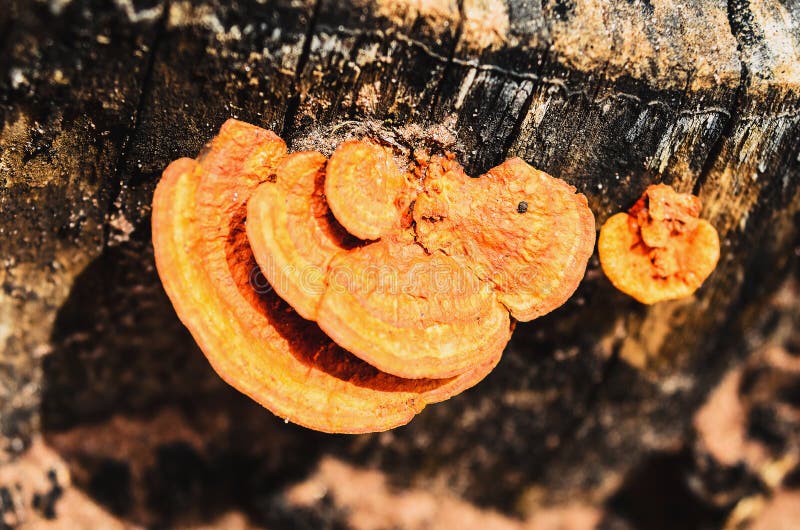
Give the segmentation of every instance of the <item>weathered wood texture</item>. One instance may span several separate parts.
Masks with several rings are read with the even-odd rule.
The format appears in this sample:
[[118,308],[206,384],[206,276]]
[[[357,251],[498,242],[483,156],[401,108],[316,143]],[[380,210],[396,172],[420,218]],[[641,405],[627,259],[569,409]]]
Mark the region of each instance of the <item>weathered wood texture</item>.
[[[229,427],[234,440],[252,434],[292,441],[272,447],[282,455],[293,443],[319,454],[334,453],[384,468],[398,482],[446,481],[460,495],[512,512],[567,498],[599,502],[619,491],[621,481],[653,454],[687,447],[694,412],[725,370],[742,360],[763,325],[764,300],[786,277],[797,242],[800,195],[800,6],[788,1],[657,0],[600,2],[588,0],[457,0],[355,2],[320,1],[0,0],[0,303],[0,439],[9,455],[24,449],[35,432],[53,433],[118,413],[144,413],[174,403],[258,417],[257,427]],[[274,129],[296,149],[312,147],[328,152],[345,136],[371,133],[402,148],[424,145],[454,151],[474,175],[514,154],[571,183],[587,195],[598,222],[631,205],[649,183],[664,182],[699,194],[705,203],[703,214],[719,229],[724,249],[719,267],[693,299],[643,307],[612,288],[593,259],[580,290],[561,310],[520,327],[497,370],[475,390],[425,412],[409,426],[388,434],[350,438],[323,436],[285,425],[233,394],[216,379],[175,317],[154,273],[149,235],[149,203],[161,170],[175,157],[194,156],[228,116]],[[296,456],[269,470],[276,477],[304,469]]]

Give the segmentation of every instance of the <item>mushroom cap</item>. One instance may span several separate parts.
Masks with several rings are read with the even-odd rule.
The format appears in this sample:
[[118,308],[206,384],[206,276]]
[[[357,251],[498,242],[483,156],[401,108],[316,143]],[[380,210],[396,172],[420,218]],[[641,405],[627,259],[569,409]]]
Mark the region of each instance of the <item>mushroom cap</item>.
[[353,235],[366,240],[375,240],[397,227],[401,220],[401,212],[408,209],[412,184],[410,177],[398,167],[389,149],[370,142],[350,140],[343,143],[335,150],[328,163],[325,185],[325,193],[329,206],[337,220]]
[[699,199],[690,194],[679,194],[667,185],[653,185],[648,188],[630,211],[616,214],[608,219],[601,228],[598,244],[599,257],[604,272],[614,286],[644,304],[651,304],[666,300],[682,298],[692,295],[713,271],[719,259],[720,247],[717,231],[710,223],[698,217],[701,207]]
[[404,240],[386,239],[337,255],[329,266],[328,283],[316,316],[318,324],[334,341],[369,363],[388,373],[410,378],[435,377],[450,377],[500,356],[511,335],[511,324],[507,310],[499,303],[489,284],[481,281],[467,268],[455,259],[440,253],[429,255],[408,236]]
[[460,165],[448,158],[434,157],[428,166],[423,191],[416,199],[413,212],[418,241],[429,251],[462,256],[477,276],[493,285],[499,299],[517,320],[528,321],[545,314],[560,306],[573,294],[584,275],[586,266],[594,248],[595,236],[594,216],[589,209],[585,196],[575,193],[574,187],[532,167],[519,158],[511,158],[479,178],[472,178],[466,175]]
[[273,133],[230,119],[198,160],[181,159],[172,163],[165,171],[154,195],[152,225],[156,265],[165,289],[180,317],[220,377],[282,418],[320,431],[350,433],[380,431],[406,423],[428,403],[443,400],[475,384],[495,366],[499,356],[450,379],[403,379],[377,370],[334,344],[314,323],[302,318],[259,279],[259,272],[243,227],[246,203],[258,183],[268,180],[285,154],[285,144]]
[[314,320],[319,302],[325,289],[328,263],[339,252],[354,246],[359,242],[345,231],[332,215],[325,200],[324,190],[326,157],[318,152],[302,152],[289,155],[278,165],[275,182],[266,182],[258,188],[247,204],[247,234],[262,273],[280,296],[290,304],[303,318]]
[[[265,182],[250,201],[247,230],[257,261],[280,295],[306,318],[314,320],[337,344],[384,372],[407,378],[448,378],[499,356],[511,334],[510,312],[517,319],[530,320],[559,306],[576,290],[594,246],[594,219],[585,198],[564,182],[536,170],[518,158],[509,160],[479,179],[471,179],[451,156],[418,156],[412,169],[402,173],[389,150],[368,141],[347,141],[338,147],[322,172],[321,155],[303,154],[297,163],[284,162],[275,182]],[[340,227],[363,238],[380,238],[357,246],[345,246]],[[303,281],[304,270],[313,270],[313,281]],[[318,190],[324,184],[325,198]]]
[[[354,249],[357,240],[350,239],[328,210],[321,188],[329,189],[324,182],[330,175],[331,161],[322,175],[324,160],[318,153],[299,153],[288,157],[279,165],[275,182],[263,182],[248,203],[248,237],[259,266],[276,292],[305,318],[317,321],[322,329],[339,345],[382,371],[406,378],[448,378],[499,358],[511,334],[509,317],[487,283],[481,281],[455,259],[442,254],[428,255],[414,242],[412,233],[396,224],[394,234]],[[365,149],[383,163],[383,148],[364,143]],[[348,142],[336,153],[351,152],[361,143]]]

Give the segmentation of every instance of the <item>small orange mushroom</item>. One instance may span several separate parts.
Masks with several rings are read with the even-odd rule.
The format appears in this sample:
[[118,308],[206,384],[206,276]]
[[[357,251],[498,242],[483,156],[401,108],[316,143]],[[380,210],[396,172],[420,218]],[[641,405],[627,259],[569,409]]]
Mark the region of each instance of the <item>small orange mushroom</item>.
[[412,182],[410,177],[397,166],[389,149],[370,142],[350,140],[341,144],[332,155],[328,165],[325,182],[325,193],[327,202],[337,220],[353,235],[366,240],[374,240],[396,228],[400,221],[400,213],[406,211],[411,201]]
[[271,290],[258,290],[253,281],[259,273],[243,227],[246,204],[256,185],[268,179],[285,159],[285,145],[274,133],[230,119],[197,161],[182,158],[167,167],[154,195],[152,223],[156,265],[166,291],[177,312],[221,378],[283,418],[314,429],[329,432],[355,433],[385,430],[406,423],[427,404],[443,400],[479,382],[498,363],[499,355],[451,379],[403,379],[377,370],[334,344],[313,322],[303,319]]
[[609,218],[601,229],[598,245],[599,256],[604,272],[615,287],[643,303],[652,304],[661,301],[686,297],[694,293],[715,268],[719,258],[720,248],[718,234],[712,225],[699,217],[701,206],[700,199],[690,194],[677,193],[669,185],[650,185],[634,206],[626,213],[619,213]]

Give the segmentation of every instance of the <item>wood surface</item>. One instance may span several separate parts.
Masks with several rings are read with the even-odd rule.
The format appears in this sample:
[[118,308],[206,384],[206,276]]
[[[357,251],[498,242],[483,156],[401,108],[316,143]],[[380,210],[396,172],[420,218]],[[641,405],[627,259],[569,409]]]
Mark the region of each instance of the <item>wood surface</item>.
[[[692,459],[693,416],[726,371],[739,366],[772,330],[770,297],[797,269],[800,211],[800,4],[787,0],[612,0],[402,0],[356,1],[0,0],[0,443],[5,460],[24,450],[32,439],[123,414],[146,414],[170,405],[250,417],[227,428],[228,438],[275,437],[277,453],[305,447],[308,459],[291,456],[269,473],[299,473],[322,455],[333,454],[380,468],[401,485],[443,481],[459,496],[512,514],[567,499],[597,503],[624,496],[626,481],[660,458]],[[149,231],[150,200],[161,172],[173,158],[194,156],[229,116],[275,130],[295,150],[314,148],[328,154],[345,137],[368,135],[405,149],[424,146],[452,151],[474,176],[515,155],[586,193],[598,223],[632,205],[649,183],[664,182],[703,198],[703,216],[719,229],[722,246],[720,265],[694,297],[647,307],[616,291],[603,275],[595,255],[576,295],[562,308],[529,324],[521,324],[495,373],[470,392],[427,410],[410,425],[388,434],[357,437],[324,436],[287,425],[228,390],[214,375],[175,316],[155,275]]]

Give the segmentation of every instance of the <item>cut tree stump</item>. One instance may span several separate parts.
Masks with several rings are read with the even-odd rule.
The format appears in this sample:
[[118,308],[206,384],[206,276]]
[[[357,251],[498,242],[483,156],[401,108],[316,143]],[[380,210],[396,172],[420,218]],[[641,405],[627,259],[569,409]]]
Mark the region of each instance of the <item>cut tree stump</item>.
[[[380,467],[396,484],[417,485],[440,481],[466,499],[517,515],[566,500],[592,504],[636,501],[631,485],[672,468],[699,470],[693,418],[712,389],[774,331],[777,314],[770,297],[798,268],[800,205],[800,4],[783,0],[611,0],[386,0],[345,3],[331,0],[208,1],[162,0],[0,0],[0,447],[0,461],[10,461],[40,435],[61,441],[67,431],[122,415],[140,416],[177,406],[194,423],[217,417],[213,446],[226,455],[242,450],[277,487],[304,474],[324,455],[335,454],[356,463]],[[172,310],[154,270],[149,224],[151,195],[162,171],[171,160],[196,154],[230,116],[277,131],[294,150],[313,148],[328,154],[345,137],[368,135],[405,149],[423,146],[452,151],[473,176],[515,155],[586,193],[599,226],[610,216],[631,206],[649,184],[661,182],[701,196],[704,216],[719,230],[723,250],[718,267],[694,297],[645,307],[612,288],[593,256],[580,289],[564,307],[531,323],[519,325],[499,367],[475,389],[426,411],[409,425],[389,433],[355,437],[328,436],[289,426],[230,390],[213,373]],[[750,490],[745,487],[719,506],[694,491],[708,521],[720,522]],[[755,472],[746,470],[730,484],[750,484]],[[246,441],[261,439],[261,461]]]

